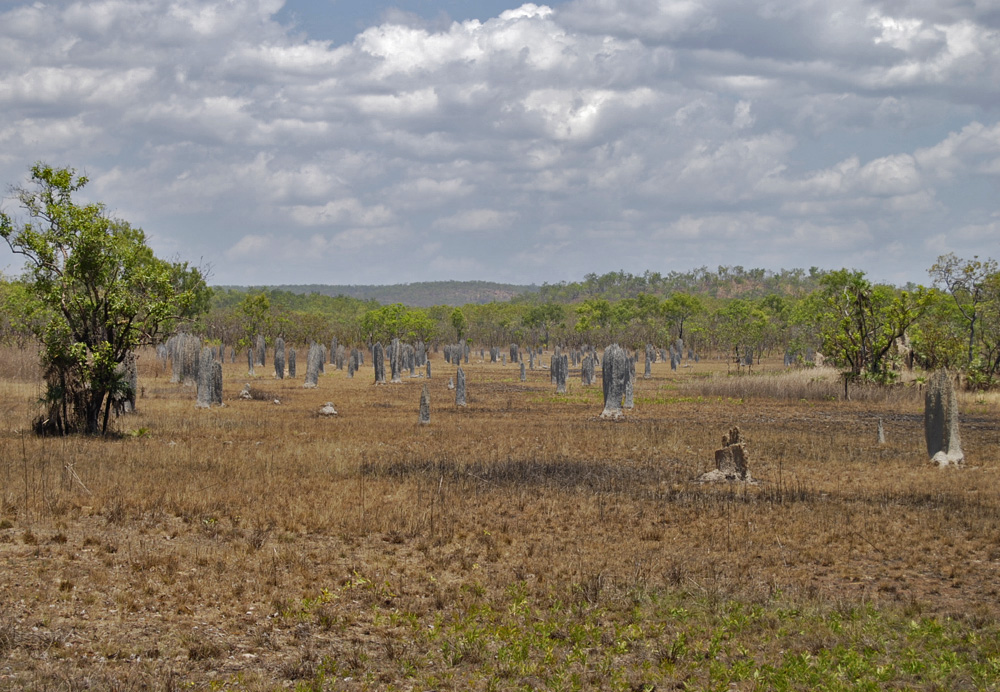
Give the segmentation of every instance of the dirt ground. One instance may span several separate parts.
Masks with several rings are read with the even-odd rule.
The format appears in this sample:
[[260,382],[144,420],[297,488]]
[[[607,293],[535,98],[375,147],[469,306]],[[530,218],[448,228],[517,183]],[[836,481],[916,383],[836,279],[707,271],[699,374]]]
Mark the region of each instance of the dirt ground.
[[[963,394],[961,429],[967,460],[963,468],[938,469],[928,464],[923,435],[923,406],[919,391],[864,401],[699,395],[699,379],[726,366],[709,361],[675,372],[657,362],[652,379],[636,381],[635,406],[621,422],[601,421],[601,384],[583,387],[571,369],[569,393],[557,396],[547,370],[535,370],[521,383],[516,366],[473,362],[468,367],[469,406],[457,408],[447,382],[455,371],[436,355],[433,379],[404,377],[402,384],[375,387],[369,365],[353,379],[330,367],[314,391],[296,381],[246,377],[244,366],[225,364],[225,407],[196,411],[193,388],[173,383],[150,355],[144,358],[138,412],[119,421],[121,436],[108,440],[35,438],[28,430],[38,392],[37,382],[8,377],[0,387],[0,687],[16,689],[267,689],[316,683],[325,661],[339,661],[335,689],[462,689],[461,678],[435,673],[441,643],[424,633],[485,608],[510,611],[521,590],[539,607],[600,606],[611,620],[631,612],[636,592],[682,593],[701,599],[885,606],[918,615],[993,620],[1000,616],[1000,503],[998,406],[994,398]],[[741,426],[758,484],[700,485],[693,480],[713,466],[713,451],[731,425]],[[417,425],[417,408],[423,383],[431,386],[431,425]],[[315,412],[332,400],[340,414],[327,420]],[[236,396],[247,381],[256,389],[256,401]],[[875,439],[878,418],[887,430],[885,445]]]

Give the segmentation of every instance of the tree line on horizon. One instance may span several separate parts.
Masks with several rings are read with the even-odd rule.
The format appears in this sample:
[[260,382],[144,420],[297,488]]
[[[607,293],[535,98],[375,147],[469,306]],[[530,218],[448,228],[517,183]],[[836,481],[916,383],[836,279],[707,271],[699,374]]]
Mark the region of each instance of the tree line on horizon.
[[[1000,379],[1000,273],[994,260],[964,259],[945,254],[929,269],[930,287],[910,283],[903,288],[873,282],[858,270],[784,269],[777,271],[721,266],[715,272],[704,267],[687,272],[629,274],[623,271],[585,275],[581,281],[546,284],[503,301],[422,307],[313,292],[303,293],[277,288],[210,287],[204,311],[179,326],[210,341],[244,350],[262,333],[269,343],[280,336],[288,343],[331,342],[359,345],[394,339],[443,344],[465,341],[490,347],[513,343],[541,346],[620,343],[637,351],[647,343],[662,347],[680,341],[700,353],[723,354],[740,363],[782,352],[800,360],[813,351],[822,353],[851,378],[886,383],[894,380],[902,360],[929,369],[945,367],[964,372],[969,387],[990,388]],[[0,279],[0,302],[4,307],[0,337],[6,343],[27,344],[39,315],[23,278]]]
[[464,342],[493,347],[509,345],[576,347],[617,343],[633,350],[677,344],[704,354],[723,354],[742,364],[777,352],[797,361],[810,352],[820,352],[841,368],[846,380],[893,383],[902,360],[928,369],[953,368],[963,371],[968,387],[994,387],[1000,368],[1000,271],[995,260],[942,255],[928,270],[930,285],[894,286],[872,282],[859,270],[768,270],[738,267],[633,275],[623,271],[586,275],[581,281],[548,284],[505,300],[425,307],[275,289],[210,288],[202,271],[181,261],[167,261],[154,257],[141,230],[108,215],[102,203],[78,204],[72,195],[88,182],[74,171],[37,164],[32,168],[32,186],[13,188],[25,216],[21,219],[0,210],[0,236],[27,261],[22,276],[0,279],[0,342],[22,346],[38,344],[47,386],[46,397],[57,432],[106,432],[111,407],[128,386],[122,367],[138,347],[163,342],[169,334],[187,330],[212,343],[246,350],[261,335],[271,343],[279,337],[290,343],[331,342],[361,346],[398,339],[434,345]]

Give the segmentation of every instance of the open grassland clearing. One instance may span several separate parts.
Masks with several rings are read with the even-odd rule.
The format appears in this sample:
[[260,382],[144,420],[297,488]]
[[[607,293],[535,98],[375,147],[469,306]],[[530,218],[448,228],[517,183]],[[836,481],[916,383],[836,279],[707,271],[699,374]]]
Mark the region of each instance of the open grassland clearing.
[[[435,354],[432,380],[404,377],[402,384],[375,387],[369,363],[352,379],[328,366],[316,389],[266,376],[248,380],[245,366],[225,364],[225,407],[196,411],[193,388],[171,383],[151,352],[141,357],[138,412],[119,419],[120,439],[36,438],[29,431],[40,390],[30,354],[6,350],[0,371],[0,687],[50,689],[468,689],[993,689],[1000,674],[1000,514],[998,402],[989,395],[962,395],[962,431],[966,468],[936,469],[927,462],[918,383],[837,400],[841,383],[818,370],[779,376],[725,377],[726,365],[706,360],[675,372],[657,362],[651,379],[636,379],[636,406],[622,422],[601,421],[601,382],[586,388],[572,369],[567,395],[556,395],[547,370],[533,370],[522,384],[516,365],[468,364],[468,407],[457,409],[447,383],[455,371]],[[722,435],[735,424],[744,431],[757,486],[707,486],[691,482],[710,467]],[[430,388],[431,424],[417,425],[422,384]],[[340,415],[325,419],[314,412],[332,400]],[[260,399],[236,398],[249,380]],[[876,443],[877,419],[884,422],[887,444]]]

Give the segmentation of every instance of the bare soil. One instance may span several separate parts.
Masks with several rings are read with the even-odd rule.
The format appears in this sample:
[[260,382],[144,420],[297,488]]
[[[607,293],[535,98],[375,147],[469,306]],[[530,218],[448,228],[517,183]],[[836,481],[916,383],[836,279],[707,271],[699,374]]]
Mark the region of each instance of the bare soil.
[[[28,432],[40,386],[26,377],[0,380],[0,689],[267,689],[317,683],[326,661],[337,661],[337,674],[318,685],[338,689],[464,689],[481,660],[448,664],[431,641],[416,635],[485,607],[504,608],[521,588],[539,608],[602,608],[607,618],[626,617],[639,593],[681,593],[704,600],[886,607],[926,616],[994,621],[1000,614],[1000,509],[998,408],[994,399],[962,397],[963,469],[936,469],[926,460],[920,392],[883,403],[699,396],[697,379],[726,366],[708,362],[674,373],[658,362],[652,379],[636,382],[636,407],[620,422],[601,421],[601,384],[583,388],[573,370],[568,395],[556,395],[547,370],[530,371],[528,383],[519,382],[517,365],[466,365],[469,406],[458,409],[446,385],[452,368],[436,357],[431,380],[406,378],[398,385],[373,386],[370,364],[352,379],[329,366],[317,389],[262,376],[251,383],[269,397],[244,402],[236,396],[247,380],[244,366],[225,364],[225,407],[197,411],[193,388],[172,383],[150,353],[143,357],[138,412],[120,419],[117,439],[38,439]],[[734,424],[743,430],[755,484],[701,485],[692,481],[713,466],[713,451]],[[418,425],[419,394],[425,381],[431,389],[431,424]],[[315,412],[331,400],[340,414],[326,419]],[[883,419],[888,443],[876,443],[877,419]],[[513,679],[519,687],[532,688],[531,678]],[[623,653],[621,666],[640,665]]]

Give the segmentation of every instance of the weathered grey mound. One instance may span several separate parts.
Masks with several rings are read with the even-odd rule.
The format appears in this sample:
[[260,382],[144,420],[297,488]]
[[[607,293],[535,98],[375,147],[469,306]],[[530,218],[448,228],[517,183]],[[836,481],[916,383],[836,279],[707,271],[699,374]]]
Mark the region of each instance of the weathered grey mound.
[[723,435],[722,440],[723,447],[715,452],[716,469],[703,474],[698,478],[698,482],[737,482],[754,483],[749,471],[747,450],[738,427],[733,427],[728,434]]
[[266,365],[265,358],[266,360],[266,348],[265,339],[262,334],[257,334],[255,345],[254,362],[254,366],[262,366]]
[[211,401],[212,405],[223,406],[223,377],[222,364],[215,360],[212,364],[212,390]]
[[567,379],[569,367],[568,355],[564,354],[558,357],[554,357],[552,363],[556,381],[556,392],[559,394],[567,394]]
[[634,394],[635,372],[635,361],[629,358],[627,362],[629,373],[625,388],[624,407],[626,409],[634,409]]
[[275,375],[277,379],[284,379],[285,375],[286,353],[285,349],[286,349],[284,340],[280,336],[275,340],[274,353],[274,357]]
[[581,378],[582,384],[589,386],[593,383],[595,376],[595,358],[590,353],[583,358],[581,366]]
[[425,425],[430,423],[430,401],[429,392],[426,382],[423,386],[419,407],[419,423]]
[[338,415],[336,410],[331,402],[326,402],[318,411],[319,416],[334,416]]
[[373,352],[374,376],[376,385],[385,384],[385,363],[384,348],[380,342],[376,342],[373,347],[372,354]]
[[390,383],[401,383],[402,353],[402,348],[398,338],[394,338],[390,345],[388,354],[390,362],[391,378]]
[[929,458],[939,466],[958,465],[964,461],[959,432],[958,403],[950,375],[947,370],[939,370],[931,377],[925,397],[925,435]]
[[314,388],[318,386],[318,377],[325,359],[325,355],[322,346],[315,343],[310,345],[307,357],[307,369],[303,388]]
[[120,376],[122,387],[111,394],[113,407],[117,415],[136,412],[136,399],[138,387],[137,362],[134,352],[129,352],[116,369],[116,373]]
[[213,388],[212,365],[214,361],[210,347],[203,348],[200,356],[197,383],[197,395],[196,406],[199,408],[209,408],[211,403]]
[[456,373],[456,406],[460,406],[462,407],[466,406],[466,381],[465,374],[461,366],[459,366]]
[[613,344],[605,350],[602,379],[604,399],[604,409],[601,415],[602,419],[617,420],[623,418],[622,403],[630,374],[629,366],[625,352],[618,344]]

